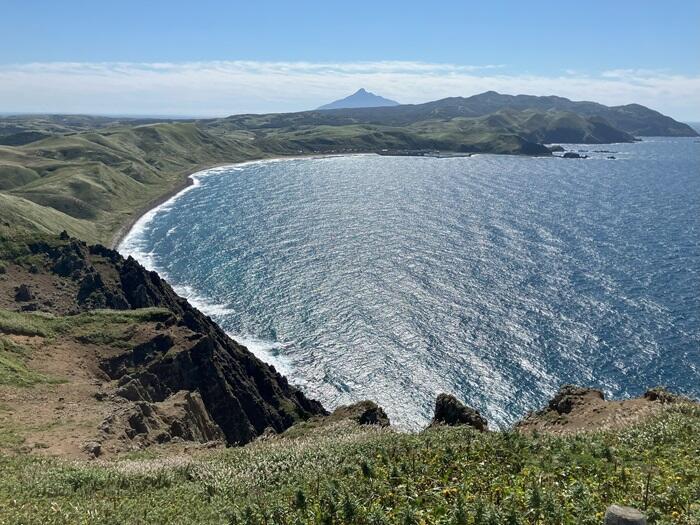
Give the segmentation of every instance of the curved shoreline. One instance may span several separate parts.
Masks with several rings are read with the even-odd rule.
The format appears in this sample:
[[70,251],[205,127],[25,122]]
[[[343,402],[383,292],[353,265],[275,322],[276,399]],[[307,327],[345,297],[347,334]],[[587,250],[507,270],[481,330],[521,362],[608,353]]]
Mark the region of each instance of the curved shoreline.
[[277,156],[256,158],[234,162],[214,164],[198,168],[194,171],[187,172],[180,184],[163,194],[140,209],[131,217],[119,227],[113,235],[109,243],[109,248],[117,250],[124,240],[131,232],[137,223],[148,213],[158,208],[189,188],[194,184],[193,176],[213,169],[227,167],[233,167],[253,163],[269,161],[284,160],[317,159],[361,155],[372,155],[372,153],[342,154],[318,154],[283,156]]
[[[110,246],[111,248],[121,252],[123,257],[132,256],[147,269],[157,271],[162,278],[168,280],[162,269],[151,266],[142,252],[130,252],[128,244],[125,251],[120,251],[132,233],[136,231],[142,220],[149,222],[160,208],[174,201],[190,189],[197,186],[198,177],[206,177],[209,171],[224,168],[232,168],[252,164],[291,160],[308,160],[350,156],[373,155],[365,153],[358,154],[319,154],[269,157],[214,165],[191,172],[187,175],[185,180],[175,188],[157,199],[148,207],[139,212],[136,216],[122,226],[115,235]],[[284,375],[288,377],[292,376],[291,370],[287,364],[275,354],[271,354],[270,350],[277,347],[278,342],[265,342],[249,335],[226,333],[234,340],[248,348],[258,359],[273,366]],[[215,316],[219,305],[211,303],[206,297],[202,297],[188,287],[179,287],[170,283],[178,294],[206,315]]]
[[[187,171],[182,182],[138,210],[112,234],[109,244],[109,248],[116,250],[143,216],[162,205],[188,188],[193,184],[192,176],[212,169],[224,167],[232,167],[250,163],[280,160],[315,159],[352,156],[376,155],[389,156],[397,156],[392,154],[369,152],[349,152],[347,153],[317,153],[288,155],[278,155],[266,157],[253,158],[245,160],[200,166],[193,171]],[[473,157],[479,155],[487,155],[491,153],[469,153],[435,158]],[[415,155],[397,155],[401,156],[417,156]],[[535,155],[534,157],[542,158],[544,157]],[[492,153],[497,156],[501,153]],[[547,158],[554,158],[554,155]]]
[[[127,254],[133,247],[144,246],[146,250],[140,250],[143,254],[144,260],[160,262],[163,268],[170,267],[167,259],[173,255],[167,244],[163,245],[165,250],[152,248],[156,245],[142,242],[146,239],[154,240],[163,236],[167,228],[172,227],[182,228],[179,235],[187,236],[187,225],[191,220],[189,213],[181,214],[178,221],[176,216],[169,219],[171,209],[184,209],[208,195],[214,195],[234,184],[235,188],[241,183],[241,188],[254,187],[261,184],[258,175],[271,173],[273,183],[285,186],[287,172],[327,171],[333,165],[337,165],[337,174],[342,176],[343,172],[351,165],[378,162],[382,161],[377,157],[362,159],[342,159],[313,162],[301,162],[309,159],[328,157],[328,156],[309,155],[304,157],[294,156],[278,157],[278,162],[273,158],[265,158],[226,164],[219,168],[208,168],[192,173],[180,186],[179,191],[170,192],[172,201],[165,196],[160,197],[160,204],[154,207],[150,215],[137,219],[122,238],[120,251]],[[291,361],[294,366],[292,370],[280,372],[291,379],[309,377],[298,362]],[[516,162],[523,165],[526,172],[542,169],[549,170],[550,162],[535,160],[534,169],[524,165],[525,160]],[[222,300],[211,299],[215,306],[228,307],[226,298],[224,294]],[[202,189],[185,196],[183,193],[193,186],[198,187],[202,185]],[[207,224],[209,214],[205,213],[199,216],[199,224]],[[252,350],[248,344],[239,339],[240,334],[228,334],[233,338]],[[271,363],[266,355],[253,352],[260,360]],[[191,301],[190,294],[177,290],[177,293]],[[190,279],[193,288],[199,287],[198,279]],[[219,322],[227,324],[228,320],[224,318],[224,314],[220,314]],[[213,315],[205,308],[195,305],[199,309],[208,315]],[[320,391],[312,395],[319,399],[325,399]],[[155,237],[143,232],[159,232]],[[445,169],[450,170],[452,162],[448,162]],[[132,252],[135,258],[142,259],[136,252]],[[506,167],[511,164],[501,157]],[[294,347],[287,353],[294,356]],[[299,160],[299,162],[284,162],[289,160]],[[173,267],[173,277],[176,277],[175,267]],[[490,159],[483,158],[483,162],[490,162]],[[182,241],[175,236],[174,242]],[[218,178],[219,175],[228,175],[224,178]],[[170,223],[161,230],[160,226]],[[205,298],[207,293],[198,294]],[[266,344],[271,341],[259,341]],[[281,350],[281,355],[285,355],[285,351]],[[211,181],[208,177],[215,177]],[[565,162],[557,160],[556,163]],[[432,165],[433,161],[427,161]],[[236,171],[242,171],[239,175]],[[231,326],[237,326],[234,322]]]
[[[166,193],[156,199],[137,211],[129,220],[122,224],[112,236],[109,244],[109,248],[117,250],[122,241],[125,239],[139,220],[150,211],[160,206],[193,184],[192,176],[199,171],[186,174],[185,178],[182,182]],[[217,166],[213,166],[205,169],[210,169]]]

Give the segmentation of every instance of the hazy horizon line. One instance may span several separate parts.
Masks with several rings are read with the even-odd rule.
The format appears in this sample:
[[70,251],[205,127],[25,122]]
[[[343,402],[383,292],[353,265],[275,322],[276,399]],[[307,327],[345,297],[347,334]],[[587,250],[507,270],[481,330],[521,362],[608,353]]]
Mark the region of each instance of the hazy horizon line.
[[683,75],[661,70],[633,69],[615,69],[593,73],[575,70],[565,70],[550,76],[510,71],[507,64],[472,65],[407,61],[343,62],[271,62],[234,60],[230,61],[172,62],[34,62],[23,64],[0,64],[0,100],[5,101],[5,114],[74,114],[144,118],[210,118],[241,114],[283,113],[310,110],[354,92],[358,86],[405,104],[421,103],[453,96],[466,96],[492,90],[504,93],[560,96],[574,100],[591,100],[611,106],[638,103],[683,121],[700,121],[700,76]]

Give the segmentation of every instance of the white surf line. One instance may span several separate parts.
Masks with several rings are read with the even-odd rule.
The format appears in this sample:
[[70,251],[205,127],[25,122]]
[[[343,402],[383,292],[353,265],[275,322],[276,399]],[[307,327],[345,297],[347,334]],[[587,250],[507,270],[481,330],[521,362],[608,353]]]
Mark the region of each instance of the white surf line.
[[[161,277],[170,283],[170,279],[165,270],[157,266],[152,252],[146,252],[144,235],[148,226],[160,212],[169,210],[177,201],[190,191],[201,186],[201,178],[225,173],[252,165],[299,160],[317,160],[336,157],[350,157],[371,155],[373,154],[336,154],[334,155],[323,155],[284,157],[252,160],[204,169],[188,176],[193,182],[174,195],[146,212],[134,223],[117,245],[117,250],[125,257],[131,256],[147,269],[158,272]],[[280,373],[291,378],[292,365],[279,351],[289,346],[291,343],[268,341],[249,335],[226,333],[235,341],[247,347],[256,357],[273,366]],[[214,318],[233,312],[222,304],[216,304],[199,294],[192,286],[171,284],[176,293],[190,302],[193,306],[207,315]],[[298,380],[304,382],[303,377]]]

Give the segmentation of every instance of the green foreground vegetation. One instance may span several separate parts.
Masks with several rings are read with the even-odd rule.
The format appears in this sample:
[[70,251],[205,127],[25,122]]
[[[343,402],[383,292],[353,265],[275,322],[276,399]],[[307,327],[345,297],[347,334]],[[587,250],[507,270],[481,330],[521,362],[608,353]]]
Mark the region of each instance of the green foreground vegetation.
[[162,308],[144,308],[133,310],[93,310],[75,315],[63,316],[56,316],[44,313],[18,312],[0,309],[0,332],[8,334],[49,337],[59,334],[70,335],[77,338],[85,338],[89,339],[101,337],[105,340],[106,344],[114,344],[123,340],[118,333],[134,327],[140,323],[151,321],[156,322],[166,319],[172,315],[169,310]]
[[580,434],[572,437],[528,436],[509,431],[481,433],[465,428],[433,428],[418,434],[403,434],[384,429],[352,426],[348,423],[322,427],[305,436],[259,441],[245,447],[160,458],[155,451],[111,462],[76,463],[18,455],[0,456],[0,524],[120,524],[124,523],[213,524],[341,524],[600,524],[606,507],[613,502],[645,509],[651,524],[700,524],[700,411],[696,405],[669,405],[659,417],[621,431]]

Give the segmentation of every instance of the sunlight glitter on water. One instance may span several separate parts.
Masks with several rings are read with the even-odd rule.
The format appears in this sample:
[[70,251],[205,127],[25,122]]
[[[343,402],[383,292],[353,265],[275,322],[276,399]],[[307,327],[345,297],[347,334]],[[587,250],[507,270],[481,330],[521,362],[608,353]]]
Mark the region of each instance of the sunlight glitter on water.
[[165,275],[178,291],[219,322],[229,334],[243,334],[251,349],[328,407],[367,398],[376,400],[402,428],[418,428],[429,419],[436,394],[447,390],[484,412],[494,424],[505,425],[544,402],[563,381],[602,387],[609,395],[634,395],[658,383],[697,395],[700,383],[700,298],[689,290],[700,289],[700,159],[692,140],[654,139],[642,143],[615,145],[617,161],[609,161],[604,154],[583,160],[482,155],[469,158],[440,159],[367,156],[249,163],[198,177],[198,184],[141,220],[119,248]]

